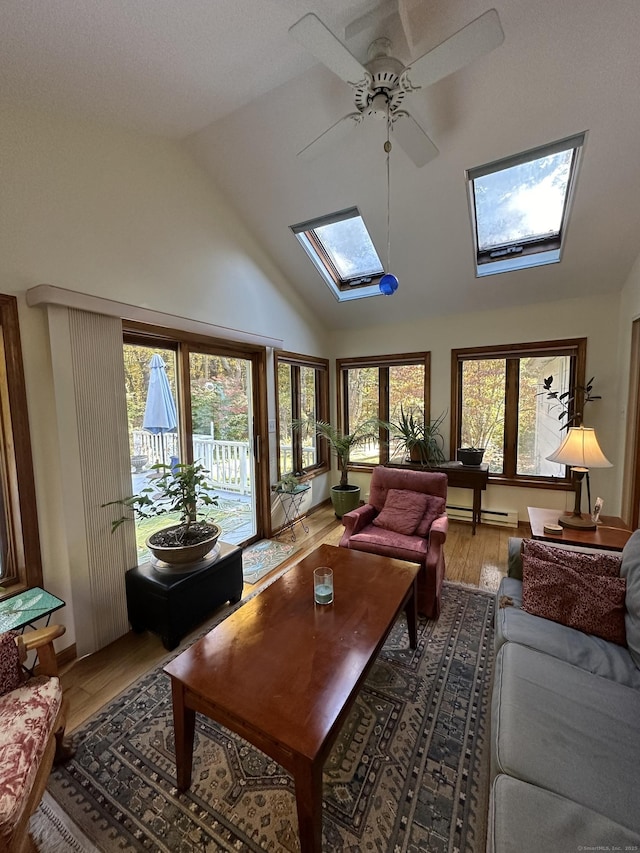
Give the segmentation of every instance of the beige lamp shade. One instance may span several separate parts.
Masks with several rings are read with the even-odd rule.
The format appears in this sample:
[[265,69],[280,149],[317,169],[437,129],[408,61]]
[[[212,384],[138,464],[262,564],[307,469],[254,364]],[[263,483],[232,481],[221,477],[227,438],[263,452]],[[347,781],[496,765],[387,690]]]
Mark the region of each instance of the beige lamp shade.
[[567,435],[556,451],[547,457],[548,460],[569,466],[573,468],[581,468],[586,469],[612,467],[612,463],[606,458],[599,445],[594,429],[582,426],[569,428]]

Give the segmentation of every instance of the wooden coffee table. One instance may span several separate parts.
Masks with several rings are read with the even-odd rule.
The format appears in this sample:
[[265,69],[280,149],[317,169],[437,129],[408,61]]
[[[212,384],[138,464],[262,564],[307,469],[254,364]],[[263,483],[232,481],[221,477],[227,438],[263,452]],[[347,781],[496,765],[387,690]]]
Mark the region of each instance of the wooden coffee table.
[[[163,668],[171,676],[178,790],[185,791],[191,783],[195,712],[202,713],[242,736],[284,767],[294,777],[301,853],[320,853],[322,834],[322,766],[368,671],[402,609],[407,615],[411,648],[416,646],[416,580],[419,567],[414,564],[324,544]],[[334,602],[330,606],[313,604],[313,569],[329,565],[334,571]]]
[[562,527],[562,532],[549,534],[544,531],[544,524],[557,524],[559,517],[563,515],[569,516],[573,513],[533,507],[527,508],[533,539],[615,551],[622,551],[632,532],[626,525],[621,517],[601,516],[596,530],[583,530],[566,527]]

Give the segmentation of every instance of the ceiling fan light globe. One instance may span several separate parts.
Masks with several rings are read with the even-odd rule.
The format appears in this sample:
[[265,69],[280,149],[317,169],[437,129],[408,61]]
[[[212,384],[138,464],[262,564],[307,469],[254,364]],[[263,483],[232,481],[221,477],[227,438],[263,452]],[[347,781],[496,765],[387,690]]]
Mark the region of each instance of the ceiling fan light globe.
[[396,276],[392,274],[386,274],[380,279],[379,288],[381,293],[388,296],[392,295],[398,290],[399,282]]

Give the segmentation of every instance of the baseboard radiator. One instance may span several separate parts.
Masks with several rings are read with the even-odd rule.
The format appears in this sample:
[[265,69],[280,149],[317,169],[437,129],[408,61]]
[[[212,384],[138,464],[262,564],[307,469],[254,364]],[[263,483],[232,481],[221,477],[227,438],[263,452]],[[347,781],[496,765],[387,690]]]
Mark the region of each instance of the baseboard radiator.
[[[481,522],[492,525],[504,526],[514,528],[518,528],[518,514],[516,510],[505,510],[481,509]],[[472,522],[472,507],[454,505],[446,505],[447,516],[452,520]]]

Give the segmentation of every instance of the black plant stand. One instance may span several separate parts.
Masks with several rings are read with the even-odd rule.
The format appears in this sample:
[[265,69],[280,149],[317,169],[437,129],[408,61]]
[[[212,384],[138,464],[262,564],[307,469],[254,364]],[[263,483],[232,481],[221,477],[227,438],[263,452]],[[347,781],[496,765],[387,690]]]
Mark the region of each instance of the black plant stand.
[[170,572],[157,570],[151,563],[146,563],[126,571],[125,578],[129,621],[134,632],[139,633],[149,630],[159,634],[166,649],[173,650],[183,637],[204,620],[218,607],[225,602],[236,603],[241,599],[243,587],[242,558],[242,549],[219,541],[220,553],[218,559],[211,564],[188,572],[182,571]]

